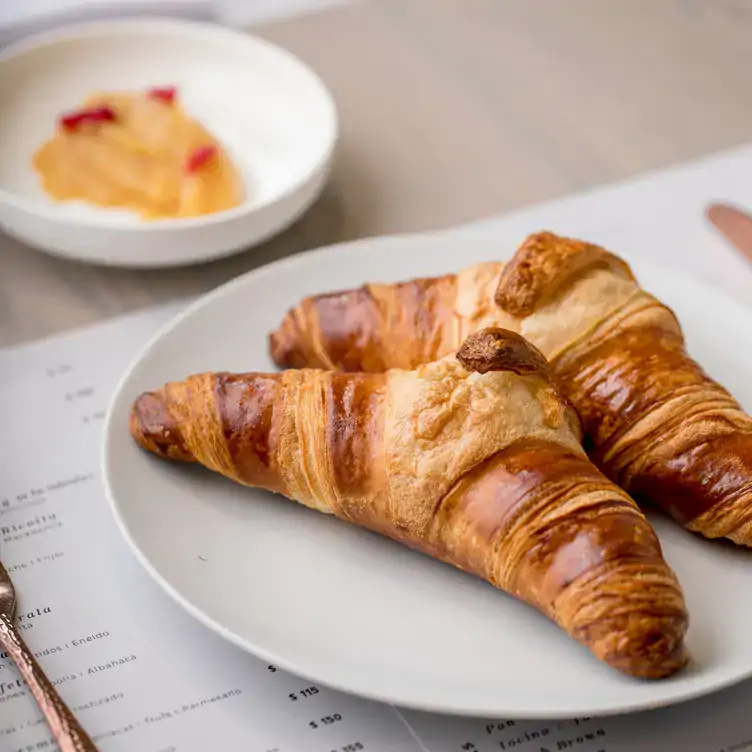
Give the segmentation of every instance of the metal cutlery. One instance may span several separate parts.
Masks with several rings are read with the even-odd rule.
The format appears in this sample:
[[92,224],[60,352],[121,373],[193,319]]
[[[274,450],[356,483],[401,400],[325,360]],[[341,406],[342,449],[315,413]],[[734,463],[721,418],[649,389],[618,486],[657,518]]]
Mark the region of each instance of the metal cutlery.
[[0,562],[0,643],[15,664],[21,676],[25,681],[45,718],[56,742],[61,752],[98,752],[96,747],[63,701],[22,639],[20,633],[13,623],[16,606],[16,592],[10,577]]

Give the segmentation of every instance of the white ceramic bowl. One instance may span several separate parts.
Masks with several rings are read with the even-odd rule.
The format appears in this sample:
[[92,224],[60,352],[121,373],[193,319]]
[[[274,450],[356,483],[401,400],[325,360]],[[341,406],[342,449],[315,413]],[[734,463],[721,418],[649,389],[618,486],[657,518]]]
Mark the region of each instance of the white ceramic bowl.
[[[0,52],[0,225],[8,234],[49,253],[95,263],[139,267],[184,265],[212,259],[249,248],[285,228],[303,213],[317,197],[328,177],[338,131],[336,110],[331,97],[319,78],[305,65],[289,53],[259,38],[208,23],[153,18],[75,24],[31,37]],[[58,114],[74,108],[83,98],[97,90],[140,89],[161,85],[177,85],[182,105],[218,137],[245,177],[247,201],[232,210],[193,218],[144,221],[134,214],[89,206],[79,202],[56,202],[43,192],[31,163],[33,151],[52,134]]]

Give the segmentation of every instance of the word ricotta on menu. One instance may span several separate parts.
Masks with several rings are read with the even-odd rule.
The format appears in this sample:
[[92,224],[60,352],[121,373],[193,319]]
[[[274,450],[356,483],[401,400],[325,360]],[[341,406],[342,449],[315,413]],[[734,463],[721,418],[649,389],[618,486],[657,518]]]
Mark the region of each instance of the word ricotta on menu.
[[[4,390],[0,390],[0,467],[0,557],[13,579],[20,597],[17,619],[31,650],[103,752],[197,752],[241,749],[256,752],[613,752],[682,750],[686,752],[736,752],[752,746],[747,710],[752,704],[752,682],[690,704],[622,718],[584,718],[544,722],[446,717],[391,707],[342,694],[295,676],[238,650],[201,626],[152,583],[121,541],[104,498],[99,470],[103,417],[119,377],[141,345],[178,308],[169,306],[123,317],[93,328],[5,352]],[[6,654],[0,654],[0,750],[18,752],[56,749],[46,724]]]

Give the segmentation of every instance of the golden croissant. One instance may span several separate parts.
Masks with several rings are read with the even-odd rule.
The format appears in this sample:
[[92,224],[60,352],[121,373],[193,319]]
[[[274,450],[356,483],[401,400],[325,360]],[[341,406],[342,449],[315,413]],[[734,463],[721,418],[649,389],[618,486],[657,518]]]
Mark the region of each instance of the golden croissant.
[[683,642],[689,621],[680,584],[664,559],[657,535],[631,498],[596,469],[582,449],[578,416],[557,390],[544,357],[517,334],[487,328],[467,339],[458,353],[410,371],[395,369],[379,374],[351,374],[312,369],[291,370],[281,373],[200,373],[139,396],[131,409],[131,435],[142,448],[163,458],[198,463],[241,484],[262,488],[381,534],[480,577],[541,611],[608,665],[635,677],[662,678],[679,670],[687,660]]
[[562,389],[581,417],[589,456],[607,476],[637,498],[661,507],[686,528],[710,538],[726,537],[742,545],[752,546],[752,419],[725,388],[709,377],[688,354],[679,322],[672,311],[640,286],[626,263],[601,247],[544,232],[529,236],[509,263],[495,262],[472,265],[455,275],[413,280],[394,285],[371,284],[355,290],[308,297],[288,313],[269,339],[273,361],[283,367],[318,367],[348,371],[377,372],[391,367],[411,368],[453,352],[467,335],[484,326],[500,326],[520,333],[545,355]]

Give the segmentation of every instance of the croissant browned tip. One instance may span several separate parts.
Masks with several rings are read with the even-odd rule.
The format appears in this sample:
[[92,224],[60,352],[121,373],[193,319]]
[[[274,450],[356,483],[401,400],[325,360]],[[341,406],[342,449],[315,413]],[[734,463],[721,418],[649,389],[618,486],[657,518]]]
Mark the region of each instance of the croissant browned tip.
[[[300,368],[309,367],[311,360],[315,357],[311,349],[305,346],[308,341],[306,334],[295,314],[295,310],[291,309],[286,312],[278,328],[267,335],[268,350],[273,363],[282,368]],[[305,301],[300,305],[304,305]]]
[[[684,669],[691,659],[685,641],[689,619],[683,603],[677,600],[673,614],[668,608],[662,613],[653,613],[654,603],[647,603],[648,610],[642,612],[636,602],[632,611],[617,610],[603,615],[602,619],[585,626],[582,635],[574,631],[574,636],[590,647],[599,658],[612,667],[637,679],[655,680],[669,677]],[[629,573],[624,573],[625,596],[614,592],[612,596],[629,598],[629,588],[634,587],[630,582]],[[609,595],[607,586],[596,592],[605,600]],[[660,603],[664,597],[654,594],[655,600]],[[636,578],[645,574],[634,572]],[[611,574],[612,579],[617,580],[616,574]]]
[[456,358],[466,370],[483,374],[493,371],[511,371],[520,376],[538,376],[547,386],[548,397],[539,393],[539,398],[547,404],[550,417],[555,420],[565,415],[572,429],[581,440],[582,428],[580,418],[565,395],[546,358],[534,345],[518,333],[498,327],[486,327],[468,336],[457,351]]
[[181,461],[193,461],[193,455],[185,445],[181,432],[179,419],[171,413],[165,393],[163,390],[155,392],[145,392],[138,396],[131,408],[129,426],[132,437],[141,448],[163,458]]
[[519,334],[508,330],[496,327],[487,327],[467,337],[457,352],[456,357],[468,371],[475,371],[482,374],[491,371],[512,371],[520,375],[536,373],[548,379],[551,377],[549,364],[541,352]]
[[596,245],[582,241],[560,236],[548,231],[541,231],[528,236],[508,264],[503,267],[494,301],[504,311],[515,316],[529,316],[547,299],[551,297],[573,276],[593,266],[607,266],[630,279],[634,279],[630,267],[625,261]]

